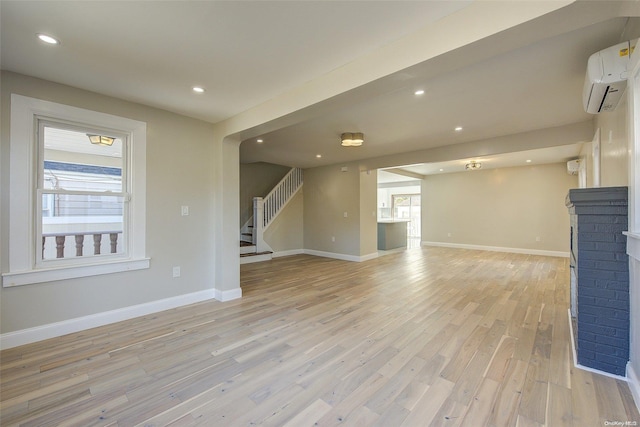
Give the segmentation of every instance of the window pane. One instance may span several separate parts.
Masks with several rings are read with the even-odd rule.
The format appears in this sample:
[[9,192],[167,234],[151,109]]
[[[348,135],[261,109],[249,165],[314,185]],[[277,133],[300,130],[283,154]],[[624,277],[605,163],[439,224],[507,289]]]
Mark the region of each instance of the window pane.
[[43,246],[42,259],[68,258],[117,253],[124,253],[123,236],[123,223],[124,197],[108,195],[82,195],[54,194],[45,192],[42,196],[42,228]]
[[47,189],[78,191],[103,191],[122,192],[123,142],[121,138],[107,139],[100,143],[93,143],[88,136],[96,133],[84,132],[45,126],[44,131],[43,181],[40,188]]
[[42,181],[40,185],[42,197],[41,225],[42,229],[42,259],[47,260],[111,254],[122,254],[125,250],[123,231],[125,204],[124,192],[123,177],[123,142],[121,138],[112,138],[87,129],[74,130],[56,127],[55,123],[42,123]]

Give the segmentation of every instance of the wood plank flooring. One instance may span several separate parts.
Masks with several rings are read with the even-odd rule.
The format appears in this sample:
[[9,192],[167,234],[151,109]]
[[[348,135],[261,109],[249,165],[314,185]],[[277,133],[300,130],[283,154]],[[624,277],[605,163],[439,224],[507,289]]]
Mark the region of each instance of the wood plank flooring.
[[241,266],[243,299],[222,303],[213,300],[0,352],[1,426],[302,426],[603,426],[615,421],[640,423],[640,418],[627,383],[573,368],[568,325],[568,260],[559,258],[427,247],[389,254],[367,262],[355,263],[301,255]]

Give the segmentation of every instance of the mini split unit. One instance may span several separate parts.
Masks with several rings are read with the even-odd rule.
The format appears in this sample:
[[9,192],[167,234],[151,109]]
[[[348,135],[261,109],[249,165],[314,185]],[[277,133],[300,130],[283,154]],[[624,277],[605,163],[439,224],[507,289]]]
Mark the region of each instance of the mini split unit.
[[588,61],[583,93],[583,105],[586,112],[594,114],[611,111],[616,108],[626,88],[629,58],[635,47],[638,39],[624,42],[595,53],[591,55]]

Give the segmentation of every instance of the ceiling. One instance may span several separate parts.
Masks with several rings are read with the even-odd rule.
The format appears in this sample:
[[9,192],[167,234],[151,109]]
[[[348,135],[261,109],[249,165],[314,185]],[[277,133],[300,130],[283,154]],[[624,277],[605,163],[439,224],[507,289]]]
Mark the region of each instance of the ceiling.
[[548,148],[520,151],[490,156],[479,156],[440,162],[423,163],[403,166],[398,168],[381,169],[378,174],[378,183],[402,182],[422,179],[425,176],[430,175],[462,172],[466,171],[466,165],[471,162],[476,162],[481,165],[480,170],[487,170],[518,166],[532,166],[569,161],[578,157],[582,148],[581,142]]
[[[167,110],[214,123],[227,119],[309,82],[408,35],[467,8],[473,1],[207,1],[195,2],[173,1],[0,1],[0,66],[4,69]],[[308,118],[265,133],[247,133],[240,149],[241,162],[266,162],[303,167],[340,163],[475,141],[593,120],[581,107],[581,95],[586,61],[590,54],[621,41],[630,21],[626,18],[594,19],[591,2],[582,2],[571,10],[570,21],[562,11],[502,32],[388,76],[344,95],[339,108],[326,109]],[[339,145],[340,132],[364,132],[365,144],[359,148],[344,148]],[[42,31],[61,39],[58,46],[43,45],[34,35]],[[448,165],[433,165],[408,168],[422,174]],[[199,84],[207,90],[202,94],[192,93],[191,87]],[[424,89],[424,95],[413,95],[417,89]],[[628,2],[640,10],[639,2]],[[555,154],[560,162],[564,152]]]
[[[1,68],[164,109],[214,123],[237,114],[315,78],[464,7],[469,1],[442,2],[334,1],[153,1],[14,1],[2,0],[0,4],[1,22]],[[37,41],[35,34],[41,32],[56,36],[62,43],[54,49]],[[201,95],[192,94],[193,85],[203,86],[207,91]]]

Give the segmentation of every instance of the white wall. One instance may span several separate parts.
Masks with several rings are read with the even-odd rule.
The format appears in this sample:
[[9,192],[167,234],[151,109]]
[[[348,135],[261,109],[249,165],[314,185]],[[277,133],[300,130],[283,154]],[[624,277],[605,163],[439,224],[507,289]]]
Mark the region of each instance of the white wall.
[[265,197],[292,168],[284,166],[260,162],[248,164],[240,164],[240,224],[243,225],[253,214],[253,197]]
[[[594,118],[595,130],[599,129],[600,135],[600,187],[627,186],[629,181],[628,170],[628,157],[629,139],[627,125],[628,103],[626,95],[621,100],[616,110],[612,112],[597,114]],[[585,148],[587,173],[587,187],[592,187],[594,183],[593,176],[594,167],[591,144],[585,144]]]
[[577,176],[567,175],[565,163],[517,167],[446,174],[430,175],[423,180],[422,191],[422,241],[440,245],[509,248],[533,253],[544,252],[557,255],[569,253],[569,217],[565,204],[565,197],[569,189],[577,187]]
[[304,228],[303,223],[304,201],[304,183],[303,188],[292,198],[264,232],[264,240],[273,250],[275,255],[291,253],[301,253],[304,248]]
[[[357,163],[350,163],[346,165],[336,165],[306,169],[304,173],[304,248],[311,253],[319,253],[334,254],[352,259],[357,259],[377,253],[376,191],[377,179],[375,172],[368,173],[359,169]],[[347,168],[346,172],[342,170],[343,166]]]
[[377,171],[360,171],[359,184],[359,200],[360,204],[359,208],[360,256],[368,257],[377,256],[377,223],[376,202],[377,196],[376,192],[377,184]]
[[[164,111],[9,72],[2,72],[0,155],[1,160],[1,205],[0,241],[2,257],[0,264],[3,272],[7,271],[9,203],[8,194],[8,178],[11,167],[8,160],[9,139],[10,95],[14,93],[147,122],[147,189],[146,248],[152,264],[149,269],[54,282],[19,286],[11,288],[0,288],[1,333],[6,333],[165,299],[206,291],[214,292],[216,267],[211,261],[215,255],[214,200],[218,199],[215,170],[221,159],[216,156],[215,145],[212,141],[213,125]],[[181,278],[172,278],[172,266],[181,266]],[[182,205],[190,206],[190,216],[182,217],[179,209]]]

